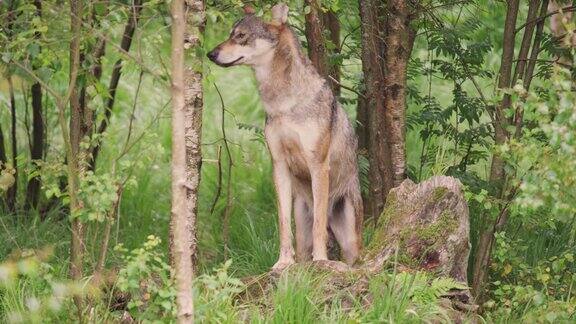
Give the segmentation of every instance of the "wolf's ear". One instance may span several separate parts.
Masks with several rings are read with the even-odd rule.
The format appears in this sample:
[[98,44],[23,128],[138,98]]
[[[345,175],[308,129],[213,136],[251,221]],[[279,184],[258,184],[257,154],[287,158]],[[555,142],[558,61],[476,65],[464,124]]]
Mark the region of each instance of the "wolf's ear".
[[256,12],[254,8],[253,7],[249,5],[245,5],[243,8],[244,14],[246,15],[250,15],[255,13]]
[[287,5],[283,3],[279,3],[274,6],[273,6],[271,10],[272,12],[272,23],[276,25],[282,25],[286,23],[288,19],[288,13],[289,9]]

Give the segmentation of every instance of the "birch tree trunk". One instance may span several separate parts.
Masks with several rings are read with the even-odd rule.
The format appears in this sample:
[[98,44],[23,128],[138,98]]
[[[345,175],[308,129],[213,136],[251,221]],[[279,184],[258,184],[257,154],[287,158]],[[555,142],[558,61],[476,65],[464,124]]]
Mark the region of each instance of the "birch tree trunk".
[[192,323],[194,318],[193,296],[192,288],[196,250],[196,231],[197,197],[200,178],[201,154],[200,148],[201,122],[203,101],[202,84],[202,58],[194,56],[190,63],[185,65],[184,48],[191,49],[201,45],[200,41],[205,19],[203,0],[173,0],[171,9],[172,17],[172,174],[172,205],[170,235],[170,247],[177,292],[176,300],[177,304],[177,323]]

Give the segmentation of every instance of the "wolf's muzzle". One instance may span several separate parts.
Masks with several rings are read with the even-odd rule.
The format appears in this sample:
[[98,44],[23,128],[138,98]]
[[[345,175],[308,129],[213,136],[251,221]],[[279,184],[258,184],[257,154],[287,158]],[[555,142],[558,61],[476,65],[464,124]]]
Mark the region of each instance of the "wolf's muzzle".
[[224,63],[219,61],[218,59],[219,51],[220,53],[219,47],[217,47],[211,51],[207,54],[207,57],[213,62],[222,67],[229,67],[234,65],[244,58],[243,56],[242,56],[235,60],[230,62]]
[[219,52],[219,49],[217,48],[213,49],[215,50],[210,51],[207,55],[208,58],[212,61],[216,63],[219,63],[216,60],[218,56]]

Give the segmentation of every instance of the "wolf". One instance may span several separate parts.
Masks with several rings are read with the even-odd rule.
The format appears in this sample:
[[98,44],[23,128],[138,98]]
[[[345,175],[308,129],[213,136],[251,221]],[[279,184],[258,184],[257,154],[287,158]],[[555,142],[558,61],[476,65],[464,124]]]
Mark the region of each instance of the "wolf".
[[294,210],[296,241],[296,258],[299,262],[327,260],[327,248],[328,230],[332,232],[340,248],[343,260],[352,266],[358,257],[361,246],[361,233],[363,214],[356,154],[357,142],[355,134],[346,114],[334,96],[327,81],[321,77],[303,51],[293,30],[288,24],[288,7],[282,2],[271,8],[272,18],[270,22],[256,16],[253,9],[245,9],[245,15],[233,25],[229,38],[217,46],[207,55],[210,60],[222,67],[245,65],[252,67],[259,86],[259,91],[266,115],[264,135],[272,158],[273,176],[277,197],[280,244],[279,258],[272,270],[281,270],[295,263],[291,219]]

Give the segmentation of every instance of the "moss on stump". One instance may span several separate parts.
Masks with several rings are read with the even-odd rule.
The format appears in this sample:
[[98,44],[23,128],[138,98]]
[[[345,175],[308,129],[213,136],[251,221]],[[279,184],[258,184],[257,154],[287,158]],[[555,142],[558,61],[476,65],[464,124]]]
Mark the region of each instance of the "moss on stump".
[[379,225],[375,230],[372,241],[366,247],[364,253],[364,265],[375,272],[393,257],[395,261],[413,269],[432,271],[441,276],[451,277],[463,283],[467,282],[467,267],[469,252],[469,219],[468,208],[463,195],[460,182],[455,178],[443,176],[437,176],[417,185],[410,180],[405,180],[401,185],[390,192],[383,212],[379,220]]

